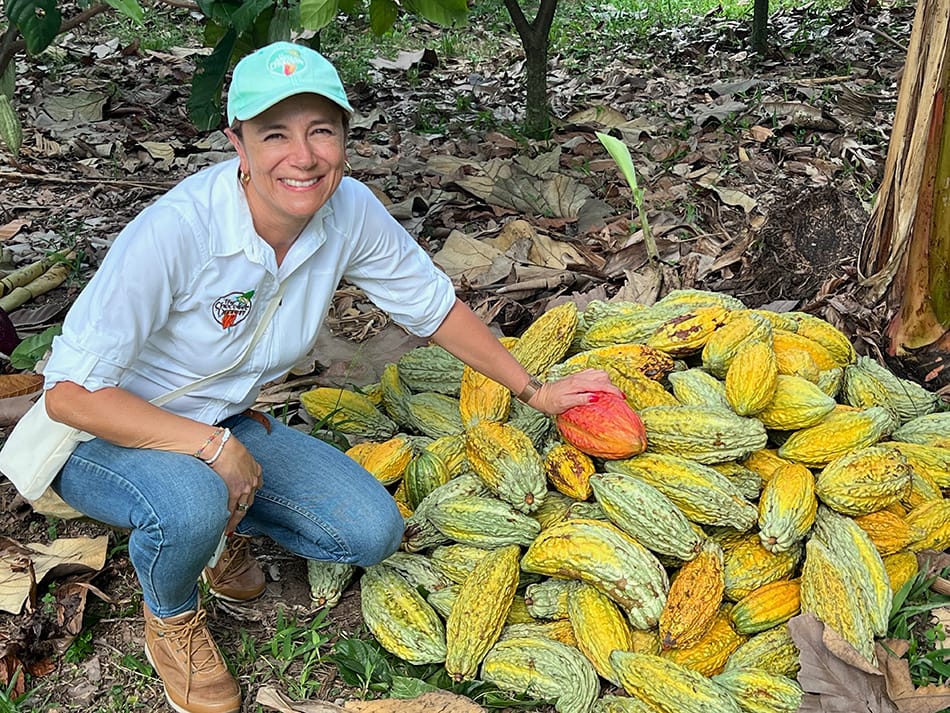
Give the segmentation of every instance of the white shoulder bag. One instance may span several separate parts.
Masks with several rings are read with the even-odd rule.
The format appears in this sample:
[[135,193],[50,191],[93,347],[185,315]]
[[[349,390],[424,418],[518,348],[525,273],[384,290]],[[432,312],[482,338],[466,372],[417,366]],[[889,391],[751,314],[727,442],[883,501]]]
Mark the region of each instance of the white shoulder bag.
[[[45,391],[15,426],[0,450],[0,472],[10,480],[22,496],[28,500],[38,512],[66,518],[82,516],[67,505],[49,487],[78,444],[93,439],[93,435],[51,419],[45,409]],[[247,347],[234,363],[219,371],[153,399],[151,403],[161,406],[198,387],[211,382],[235,368],[244,360],[258,342],[280,302],[286,283],[282,283],[264,313]]]

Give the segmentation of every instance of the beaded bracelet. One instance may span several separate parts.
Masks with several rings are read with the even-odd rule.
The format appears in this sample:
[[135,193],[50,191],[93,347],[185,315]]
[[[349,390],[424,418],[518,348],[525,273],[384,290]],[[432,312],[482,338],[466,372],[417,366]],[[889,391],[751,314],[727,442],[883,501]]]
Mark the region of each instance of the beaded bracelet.
[[216,428],[212,433],[206,440],[201,447],[196,450],[192,455],[196,458],[201,459],[201,455],[207,446],[214,440],[222,434],[225,429],[223,428]]
[[223,428],[223,430],[218,447],[214,455],[209,460],[202,459],[208,466],[212,466],[222,453],[225,445],[231,437],[231,431],[227,428]]

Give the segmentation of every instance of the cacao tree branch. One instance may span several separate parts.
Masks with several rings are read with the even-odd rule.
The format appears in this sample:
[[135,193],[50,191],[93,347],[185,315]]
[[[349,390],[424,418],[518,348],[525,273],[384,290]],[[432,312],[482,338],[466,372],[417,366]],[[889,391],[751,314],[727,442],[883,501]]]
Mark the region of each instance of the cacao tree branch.
[[[26,50],[26,42],[21,39],[12,39],[13,36],[19,36],[19,31],[11,25],[4,34],[0,46],[0,75],[2,75],[8,65],[16,54]],[[63,21],[57,34],[58,36],[84,23],[95,16],[111,9],[108,4],[100,3],[87,8],[75,16]]]

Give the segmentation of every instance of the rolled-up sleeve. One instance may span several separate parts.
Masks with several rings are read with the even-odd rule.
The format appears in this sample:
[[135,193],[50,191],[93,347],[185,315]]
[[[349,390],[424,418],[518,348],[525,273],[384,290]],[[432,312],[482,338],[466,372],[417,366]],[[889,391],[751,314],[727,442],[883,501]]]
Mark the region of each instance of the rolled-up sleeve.
[[351,260],[343,276],[364,291],[376,306],[388,313],[394,321],[416,336],[430,337],[439,327],[456,301],[454,286],[449,277],[435,265],[425,252],[366,187],[354,182],[348,182],[354,203],[362,206],[353,225],[354,233],[349,239],[358,241]]

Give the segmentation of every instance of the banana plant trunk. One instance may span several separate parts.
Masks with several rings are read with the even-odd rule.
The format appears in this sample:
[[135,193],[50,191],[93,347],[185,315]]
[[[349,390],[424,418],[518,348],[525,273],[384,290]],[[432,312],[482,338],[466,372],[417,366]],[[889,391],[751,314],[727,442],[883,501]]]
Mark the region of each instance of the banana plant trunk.
[[885,305],[888,317],[887,352],[905,362],[918,377],[936,387],[950,384],[950,189],[950,122],[948,40],[950,36],[950,0],[919,0],[897,103],[884,174],[864,237],[858,265],[866,305]]

